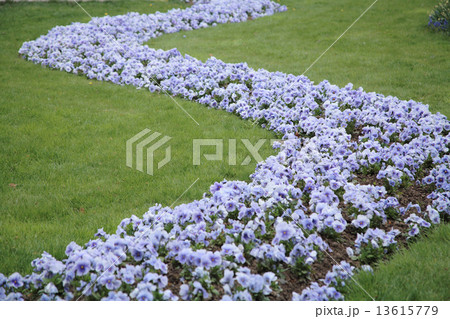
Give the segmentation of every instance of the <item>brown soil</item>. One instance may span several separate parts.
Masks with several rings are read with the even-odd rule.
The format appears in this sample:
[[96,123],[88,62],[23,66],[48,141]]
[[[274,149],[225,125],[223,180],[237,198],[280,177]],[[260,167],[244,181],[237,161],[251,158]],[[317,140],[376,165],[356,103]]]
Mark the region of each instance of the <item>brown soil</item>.
[[362,134],[363,126],[361,125],[358,126],[357,125],[351,134],[351,141],[354,142],[359,142],[359,137],[363,135]]

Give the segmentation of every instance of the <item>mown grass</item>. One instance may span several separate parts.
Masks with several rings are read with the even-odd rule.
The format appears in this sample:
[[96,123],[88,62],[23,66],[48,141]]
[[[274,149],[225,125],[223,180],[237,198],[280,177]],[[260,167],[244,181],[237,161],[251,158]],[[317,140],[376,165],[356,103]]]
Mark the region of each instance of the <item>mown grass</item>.
[[[404,301],[427,300],[450,300],[450,291],[448,287],[450,279],[449,274],[449,252],[448,247],[450,244],[450,225],[447,224],[435,229],[426,238],[421,238],[415,243],[410,245],[409,250],[402,250],[395,255],[392,259],[385,263],[379,264],[373,275],[369,272],[365,272],[357,275],[354,279],[372,296],[377,300],[400,300]],[[348,291],[345,295],[346,300],[371,300],[369,296],[358,286],[351,280],[348,284]]]
[[[82,244],[92,238],[97,229],[103,227],[106,231],[113,232],[122,219],[134,214],[140,216],[156,203],[170,205],[199,177],[198,181],[177,203],[199,199],[213,182],[223,180],[248,180],[256,165],[254,160],[247,166],[229,166],[227,159],[229,138],[237,139],[237,163],[241,163],[248,154],[240,139],[248,138],[254,145],[259,138],[270,139],[275,137],[272,133],[228,113],[209,109],[204,106],[179,99],[176,100],[200,125],[196,124],[167,96],[90,80],[63,72],[47,69],[21,59],[17,52],[24,41],[34,39],[56,25],[65,25],[75,21],[90,20],[79,7],[65,4],[46,3],[42,4],[7,4],[0,7],[0,192],[0,273],[31,272],[30,262],[45,250],[58,258],[64,258],[65,247],[72,241]],[[152,176],[140,172],[125,165],[125,141],[145,128],[160,132],[171,137],[172,161]],[[92,15],[117,14],[135,10],[142,12],[167,11],[174,3],[139,1],[82,4]],[[224,139],[224,162],[204,162],[199,166],[193,166],[192,139]],[[274,153],[267,140],[259,153],[264,158]],[[204,148],[204,153],[214,153],[214,148]]]
[[[60,258],[68,241],[85,242],[99,226],[111,231],[121,219],[132,214],[140,215],[154,202],[169,204],[200,174],[203,178],[183,197],[185,201],[200,197],[212,181],[226,178],[246,179],[253,167],[223,167],[212,164],[195,169],[185,163],[191,162],[184,150],[179,150],[182,160],[175,162],[177,147],[173,146],[174,159],[169,166],[151,177],[125,167],[124,141],[145,127],[167,134],[182,145],[188,139],[224,135],[238,138],[250,135],[268,137],[272,135],[224,113],[206,109],[202,106],[178,100],[203,126],[198,127],[178,109],[169,98],[130,88],[95,82],[61,72],[44,69],[17,58],[17,51],[23,41],[34,39],[56,25],[63,25],[75,21],[87,22],[89,18],[75,5],[52,4],[13,4],[0,7],[0,38],[1,58],[0,62],[1,160],[0,272],[29,271],[29,262],[45,249]],[[408,0],[378,1],[368,13],[305,74],[316,82],[326,79],[341,86],[350,82],[367,90],[428,103],[433,111],[439,111],[449,116],[449,61],[450,43],[445,35],[431,32],[426,27],[428,13],[435,1]],[[227,62],[246,62],[253,67],[302,75],[315,59],[374,1],[341,0],[302,1],[286,0],[281,2],[289,7],[288,12],[239,24],[220,25],[214,28],[166,35],[148,42],[151,47],[167,49],[176,47],[182,52],[204,60],[213,55]],[[433,299],[449,299],[441,285],[432,279],[443,273],[441,264],[449,264],[447,253],[436,263],[426,253],[433,253],[428,244],[437,251],[447,250],[449,226],[439,226],[436,233],[446,237],[447,241],[432,238],[421,241],[423,249],[403,251],[375,272],[375,279],[356,279],[379,299],[425,299],[422,295],[410,293],[418,282],[403,276],[405,284],[389,285],[389,289],[375,290],[384,268],[393,278],[401,272],[395,264],[396,258],[407,258],[411,264],[418,265],[415,277],[431,283],[426,290]],[[94,16],[121,14],[129,11],[148,12],[182,6],[175,2],[119,1],[102,3],[83,3],[84,7]],[[347,298],[358,299],[357,295],[350,294]],[[14,190],[8,183],[18,184]]]

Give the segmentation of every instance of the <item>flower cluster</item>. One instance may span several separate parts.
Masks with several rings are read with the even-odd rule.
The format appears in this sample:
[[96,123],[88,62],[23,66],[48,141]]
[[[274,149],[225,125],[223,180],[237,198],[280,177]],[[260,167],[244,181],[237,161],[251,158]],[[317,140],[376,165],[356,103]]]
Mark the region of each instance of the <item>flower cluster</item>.
[[429,16],[428,26],[433,29],[435,30],[447,32],[450,30],[448,25],[450,20],[450,4],[449,0],[441,0],[435,7]]
[[375,262],[381,259],[383,255],[385,255],[391,252],[395,249],[396,242],[395,238],[401,231],[394,229],[386,233],[384,230],[376,228],[376,229],[369,228],[363,235],[359,234],[358,233],[357,238],[355,241],[355,255],[353,256],[353,251],[350,249],[348,249],[348,253],[352,257],[359,259],[362,263],[366,264],[370,264]]
[[354,275],[354,267],[348,263],[343,261],[339,264],[333,266],[332,270],[327,273],[324,279],[320,280],[325,284],[323,286],[319,286],[318,282],[313,282],[309,287],[304,289],[301,294],[295,293],[294,291],[292,299],[294,301],[305,301],[312,300],[319,301],[340,300],[344,299],[343,295],[338,291],[339,286],[345,286],[345,281]]
[[[432,114],[426,105],[353,88],[351,84],[341,88],[324,81],[316,85],[306,77],[249,68],[245,63],[228,64],[214,58],[202,62],[188,55],[183,56],[175,49],[167,51],[153,50],[142,43],[162,34],[207,27],[229,22],[240,22],[281,11],[286,8],[267,0],[197,1],[187,9],[144,15],[132,13],[123,16],[94,18],[87,24],[76,23],[65,27],[56,27],[36,40],[24,43],[19,52],[26,59],[53,68],[123,85],[131,85],[154,92],[161,91],[232,113],[255,122],[281,136],[277,154],[258,164],[250,182],[225,181],[215,183],[201,199],[172,208],[155,205],[140,218],[134,215],[121,221],[115,234],[107,234],[100,228],[95,238],[84,245],[69,244],[66,251],[67,258],[60,261],[45,253],[33,262],[34,272],[24,277],[16,272],[7,278],[0,274],[0,299],[15,300],[26,299],[59,300],[87,299],[98,300],[251,300],[278,299],[282,289],[288,289],[279,278],[287,274],[304,282],[326,254],[333,254],[330,243],[343,238],[346,232],[358,234],[355,242],[346,242],[350,263],[354,257],[364,264],[373,263],[396,248],[399,230],[387,227],[392,220],[410,226],[411,237],[416,231],[414,227],[429,227],[450,214],[449,167],[450,123],[442,114]],[[342,300],[339,288],[353,273],[353,265],[343,262],[323,278],[324,286],[314,283],[300,294],[293,291],[293,300]],[[415,187],[428,194],[429,206],[420,208],[419,203],[400,204],[399,193],[408,191],[408,187]]]
[[313,282],[310,287],[303,290],[301,294],[294,292],[293,294],[292,301],[322,301],[339,300],[343,300],[343,297],[341,293],[337,291],[334,287],[330,287],[325,285],[320,287],[317,282]]
[[[325,284],[321,286],[316,282],[312,282],[310,286],[304,289],[301,294],[294,292],[292,299],[294,301],[320,301],[343,300],[344,296],[338,291],[343,287],[345,287],[346,283],[355,273],[355,267],[351,266],[348,262],[342,261],[342,262],[333,266],[332,270],[327,273],[324,279],[320,280]],[[361,271],[366,271],[373,272],[372,268],[368,265],[361,265]]]

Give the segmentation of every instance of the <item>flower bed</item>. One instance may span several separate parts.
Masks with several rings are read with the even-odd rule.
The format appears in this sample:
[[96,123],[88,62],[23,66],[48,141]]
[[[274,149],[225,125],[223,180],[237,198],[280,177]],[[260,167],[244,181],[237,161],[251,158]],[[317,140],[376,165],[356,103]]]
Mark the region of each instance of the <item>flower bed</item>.
[[19,52],[26,59],[52,68],[122,85],[131,85],[154,92],[161,91],[229,112],[258,123],[280,135],[284,141],[276,145],[279,153],[258,164],[250,183],[239,181],[216,182],[202,199],[172,208],[156,205],[140,218],[133,216],[122,221],[114,235],[99,230],[94,239],[82,246],[72,243],[66,249],[67,258],[60,261],[45,253],[33,262],[34,272],[24,277],[17,273],[7,277],[0,275],[0,300],[57,300],[61,299],[142,300],[336,300],[343,299],[344,283],[357,271],[365,270],[431,225],[447,219],[450,212],[450,168],[449,137],[450,123],[443,115],[430,113],[426,105],[353,89],[351,83],[342,89],[325,81],[316,85],[305,77],[251,69],[245,63],[229,64],[213,58],[204,63],[189,56],[183,56],[175,49],[169,51],[155,50],[141,44],[161,34],[213,26],[220,23],[242,22],[286,9],[271,1],[216,1],[201,1],[186,9],[146,15],[131,13],[122,16],[95,18],[87,24],[76,23],[65,27],[56,27],[36,40],[24,44]]

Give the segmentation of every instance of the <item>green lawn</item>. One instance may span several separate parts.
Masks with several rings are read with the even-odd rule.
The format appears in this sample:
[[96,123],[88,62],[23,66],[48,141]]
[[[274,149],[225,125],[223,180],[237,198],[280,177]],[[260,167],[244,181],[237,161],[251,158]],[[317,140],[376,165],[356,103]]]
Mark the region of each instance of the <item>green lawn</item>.
[[[167,96],[96,81],[58,71],[47,69],[18,58],[18,50],[24,41],[34,39],[54,26],[89,20],[78,6],[64,4],[49,3],[45,4],[17,4],[0,6],[0,150],[0,273],[31,272],[30,262],[45,250],[59,258],[64,258],[65,247],[73,240],[80,244],[87,242],[101,226],[108,232],[114,232],[121,220],[134,214],[140,216],[156,203],[170,205],[199,177],[198,181],[177,203],[199,199],[212,183],[226,179],[248,180],[256,165],[254,159],[248,166],[231,166],[227,164],[228,140],[224,141],[225,162],[204,162],[199,166],[193,166],[192,140],[203,138],[237,139],[237,163],[241,163],[248,154],[240,139],[247,138],[254,144],[261,138],[274,139],[274,134],[228,113],[210,109],[199,104],[178,99],[178,103],[192,115],[199,125],[193,121]],[[126,141],[145,128],[160,132],[171,137],[172,161],[151,176],[126,166]],[[156,2],[150,7],[148,1],[136,1],[129,5],[129,1],[108,3],[89,3],[83,4],[92,15],[117,14],[133,10],[142,12],[167,11],[172,5]],[[267,140],[259,153],[264,158],[274,153]],[[214,153],[214,147],[204,149],[204,153]]]
[[[17,58],[17,52],[24,41],[34,39],[56,25],[64,25],[76,21],[86,22],[90,19],[77,5],[56,3],[34,4],[25,3],[0,5],[0,146],[2,151],[0,155],[0,272],[30,271],[29,262],[45,250],[61,259],[65,246],[72,240],[85,243],[100,226],[111,232],[122,218],[135,214],[140,216],[155,202],[169,205],[198,177],[200,181],[182,198],[183,202],[199,198],[213,181],[225,178],[246,180],[254,168],[254,163],[246,167],[232,167],[215,162],[199,167],[192,167],[191,147],[193,138],[272,138],[272,134],[226,113],[208,109],[197,104],[176,99],[201,125],[197,126],[168,97],[134,89],[89,80],[62,72],[45,69]],[[341,86],[351,82],[370,91],[421,101],[430,105],[432,109],[450,116],[450,65],[449,61],[450,43],[447,36],[429,31],[426,27],[428,13],[435,4],[433,0],[393,0],[377,2],[354,27],[305,74],[316,82],[326,79]],[[373,1],[361,0],[301,0],[285,0],[289,12],[238,24],[220,25],[214,28],[171,34],[150,41],[150,47],[166,49],[176,47],[182,52],[204,60],[213,55],[227,62],[246,62],[253,67],[301,75],[313,62]],[[125,167],[125,141],[146,127],[172,137],[173,161],[152,177]],[[114,15],[131,11],[145,12],[164,11],[179,4],[174,2],[126,1],[82,4],[92,16]],[[420,272],[425,281],[443,268],[430,262]],[[403,293],[399,299],[411,298],[400,285],[396,293]],[[449,299],[437,289],[435,299]],[[448,237],[449,228],[445,226],[437,229]],[[267,144],[261,155],[266,156],[272,153]],[[448,241],[435,244],[446,250]],[[422,245],[434,245],[431,239],[422,241]],[[411,258],[424,258],[412,253]],[[447,253],[443,262],[449,263]],[[14,189],[9,183],[18,184]]]

